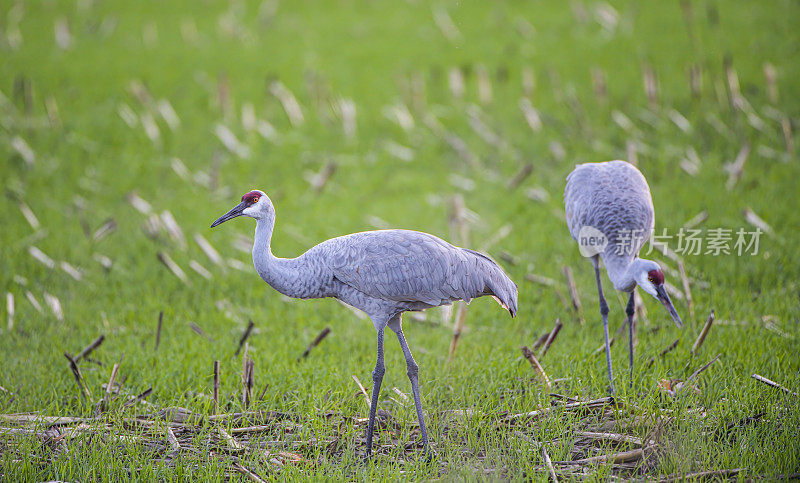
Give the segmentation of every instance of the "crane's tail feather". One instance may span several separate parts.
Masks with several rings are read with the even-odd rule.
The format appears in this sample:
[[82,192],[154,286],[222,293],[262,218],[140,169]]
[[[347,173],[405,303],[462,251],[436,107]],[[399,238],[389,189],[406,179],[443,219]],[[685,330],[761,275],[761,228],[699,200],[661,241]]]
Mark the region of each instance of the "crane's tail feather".
[[508,276],[498,264],[488,256],[476,251],[465,249],[469,252],[479,257],[484,263],[484,278],[485,290],[483,295],[491,295],[502,307],[508,311],[511,317],[515,317],[517,312],[517,303],[518,293],[517,286]]
[[493,298],[505,309],[508,311],[512,318],[516,316],[517,310],[517,288],[516,284],[503,274],[505,280],[495,281],[487,281],[487,287],[492,293]]

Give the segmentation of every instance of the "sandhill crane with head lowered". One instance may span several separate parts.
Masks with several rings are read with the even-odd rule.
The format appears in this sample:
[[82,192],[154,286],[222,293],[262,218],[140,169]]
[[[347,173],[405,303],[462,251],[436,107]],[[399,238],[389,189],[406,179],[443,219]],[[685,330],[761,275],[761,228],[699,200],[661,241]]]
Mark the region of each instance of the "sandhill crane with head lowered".
[[278,258],[271,253],[271,241],[276,215],[272,202],[263,191],[253,190],[242,196],[240,203],[214,222],[212,228],[235,217],[246,216],[256,219],[253,253],[254,268],[265,282],[284,295],[303,299],[333,297],[364,312],[370,317],[377,332],[377,361],[374,371],[367,432],[366,450],[367,458],[371,454],[374,425],[380,389],[384,372],[384,331],[387,326],[396,334],[405,357],[425,454],[429,457],[428,438],[421,404],[418,377],[418,368],[402,331],[401,316],[404,311],[417,311],[462,300],[467,301],[485,295],[492,295],[514,317],[517,309],[517,286],[492,259],[478,252],[454,246],[430,234],[406,230],[385,230],[361,232],[330,239],[315,246],[296,258]]
[[638,257],[639,252],[652,233],[654,226],[654,209],[648,184],[641,172],[634,166],[624,161],[579,164],[568,176],[564,196],[566,218],[570,233],[579,244],[583,255],[590,257],[595,270],[600,309],[605,335],[606,359],[611,392],[614,393],[613,374],[610,353],[608,322],[609,308],[604,296],[600,277],[599,260],[603,260],[609,278],[617,290],[630,293],[626,310],[629,331],[629,359],[632,385],[633,369],[633,318],[635,310],[634,292],[637,285],[661,302],[677,325],[681,327],[682,323],[665,289],[663,272],[656,262]]

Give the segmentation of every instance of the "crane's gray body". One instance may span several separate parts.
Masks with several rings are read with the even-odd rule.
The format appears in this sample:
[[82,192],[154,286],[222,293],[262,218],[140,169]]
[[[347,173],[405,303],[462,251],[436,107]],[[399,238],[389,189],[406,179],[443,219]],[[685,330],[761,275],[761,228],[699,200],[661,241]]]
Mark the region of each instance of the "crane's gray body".
[[635,286],[635,280],[624,276],[626,270],[650,236],[654,227],[654,211],[652,199],[647,181],[638,169],[625,161],[610,161],[599,163],[590,163],[578,165],[568,176],[564,196],[566,220],[573,239],[579,242],[579,233],[583,227],[590,226],[602,232],[607,238],[608,243],[604,251],[600,253],[611,280],[617,290],[630,292]]
[[456,247],[430,234],[407,230],[385,230],[361,232],[330,239],[313,247],[297,258],[285,259],[274,257],[268,245],[274,220],[258,220],[253,251],[254,265],[261,278],[278,291],[288,296],[302,299],[333,297],[366,313],[371,318],[377,329],[383,328],[392,317],[405,311],[415,311],[452,303],[457,300],[467,301],[485,295],[493,295],[514,316],[517,308],[517,287],[496,263],[488,257],[472,250]]

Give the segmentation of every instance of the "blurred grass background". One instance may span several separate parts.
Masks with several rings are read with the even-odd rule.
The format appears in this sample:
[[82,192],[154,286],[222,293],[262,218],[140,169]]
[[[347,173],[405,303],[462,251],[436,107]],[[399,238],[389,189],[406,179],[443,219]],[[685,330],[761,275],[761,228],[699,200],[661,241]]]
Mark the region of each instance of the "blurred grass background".
[[[252,187],[265,190],[279,213],[272,247],[277,256],[296,256],[315,243],[340,234],[383,227],[417,228],[457,242],[447,220],[453,195],[462,195],[470,214],[470,247],[516,259],[503,265],[520,287],[519,318],[511,320],[489,300],[474,301],[454,361],[446,362],[453,327],[432,309],[423,324],[406,315],[406,333],[421,369],[423,403],[429,412],[474,406],[487,414],[526,410],[547,401],[547,393],[533,383],[518,346],[531,343],[560,316],[566,326],[543,363],[551,377],[572,377],[564,391],[585,397],[604,393],[603,358],[589,356],[602,340],[592,272],[566,231],[561,200],[565,175],[578,163],[621,158],[636,162],[650,182],[656,209],[656,229],[674,233],[700,211],[709,214],[701,228],[755,229],[741,213],[749,208],[769,225],[757,256],[685,256],[697,315],[690,318],[685,301],[675,301],[688,326],[679,334],[655,300],[645,300],[649,318],[640,325],[637,380],[630,397],[680,410],[697,401],[709,408],[711,430],[758,411],[773,411],[778,394],[748,378],[754,371],[798,389],[798,250],[794,238],[800,219],[796,207],[799,42],[797,2],[492,2],[81,2],[4,2],[0,7],[0,152],[3,178],[0,283],[14,306],[14,319],[0,325],[2,412],[87,413],[62,352],[75,353],[102,332],[108,339],[93,356],[107,366],[119,360],[131,393],[153,386],[152,403],[193,407],[185,392],[210,392],[212,360],[222,360],[223,394],[237,395],[241,362],[232,354],[249,318],[257,323],[250,350],[256,362],[256,387],[269,383],[261,408],[300,412],[312,419],[327,410],[366,416],[350,374],[368,383],[374,362],[374,329],[333,300],[291,301],[282,298],[257,278],[248,254],[236,247],[253,232],[250,220],[238,220],[212,231],[206,227]],[[746,466],[756,473],[787,473],[800,468],[796,400],[790,413],[742,431],[735,443],[718,446],[701,428],[678,424],[675,449],[658,462],[657,473]],[[450,476],[475,476],[478,468],[504,468],[507,478],[532,477],[537,458],[493,433],[479,417],[458,438],[431,430]],[[78,455],[56,467],[17,466],[7,454],[1,459],[5,472],[29,479],[111,477],[127,466],[102,452]],[[655,385],[660,378],[682,378],[718,352],[724,355],[700,380],[701,394],[688,402],[662,400]],[[360,478],[401,476],[402,465],[355,469],[327,460],[317,466],[288,469],[289,475]],[[552,288],[524,280],[528,273],[549,277],[566,296],[562,268],[568,264],[575,272],[587,324],[580,326]],[[388,340],[386,388],[407,388],[401,352]],[[697,359],[689,359],[691,343],[711,308],[719,319]],[[245,270],[212,264],[195,241],[195,233],[205,238],[226,258],[241,261]],[[213,465],[201,470],[159,469],[161,477],[220,477],[222,469]],[[326,324],[334,331],[305,361],[294,360]],[[747,151],[741,178],[728,190],[725,166]],[[108,367],[85,365],[85,376],[96,393],[107,378]],[[680,348],[645,371],[642,364],[680,335]],[[157,252],[167,253],[187,273],[185,284],[158,262]],[[613,348],[620,386],[626,386],[626,347]],[[166,210],[178,221],[185,243],[161,228]],[[307,180],[335,164],[335,172],[318,193]],[[130,205],[132,191],[149,203],[158,223]],[[613,331],[625,315],[622,300],[611,294]],[[293,123],[284,106],[289,91],[303,114]],[[158,312],[165,312],[161,346],[153,351]],[[55,261],[51,269],[28,253],[33,245]],[[410,423],[414,411],[381,401]],[[189,267],[192,260],[212,273],[208,281]],[[510,181],[528,165],[532,172],[516,186]],[[59,321],[47,301],[57,299],[64,313]],[[69,275],[60,262],[78,267],[80,281]],[[108,236],[94,236],[109,221],[115,226]],[[190,323],[200,326],[209,340],[190,331]],[[101,255],[113,262],[109,271],[96,261]],[[521,386],[527,390],[513,397],[499,396]]]

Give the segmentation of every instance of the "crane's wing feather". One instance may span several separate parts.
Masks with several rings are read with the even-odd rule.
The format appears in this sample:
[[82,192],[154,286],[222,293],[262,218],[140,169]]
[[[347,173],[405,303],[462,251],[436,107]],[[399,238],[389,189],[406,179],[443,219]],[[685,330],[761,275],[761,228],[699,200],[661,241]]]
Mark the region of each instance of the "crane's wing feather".
[[607,251],[614,251],[619,244],[627,244],[632,253],[637,253],[650,236],[654,226],[654,213],[652,200],[647,181],[638,169],[624,161],[612,161],[601,163],[590,163],[578,165],[568,176],[564,196],[566,220],[573,239],[578,240],[580,230],[585,226],[596,228],[607,236],[609,242]]
[[455,247],[432,235],[419,232],[403,230],[383,230],[353,234],[331,240],[329,264],[335,278],[372,297],[400,302],[419,302],[434,306],[460,299],[467,301],[480,296],[494,293],[491,287],[493,281],[500,276],[513,286],[513,298],[505,297],[512,306],[516,311],[516,287],[492,260],[476,252]]

